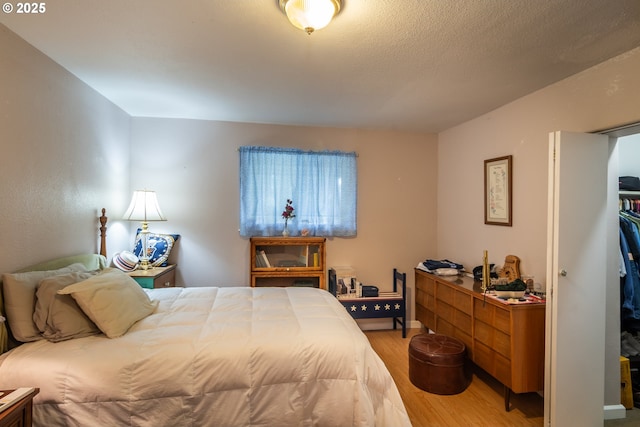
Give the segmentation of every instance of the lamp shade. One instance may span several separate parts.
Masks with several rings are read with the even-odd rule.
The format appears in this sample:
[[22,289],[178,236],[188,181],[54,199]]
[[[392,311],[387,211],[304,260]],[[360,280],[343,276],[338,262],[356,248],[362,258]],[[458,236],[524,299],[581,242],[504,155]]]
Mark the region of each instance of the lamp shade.
[[340,0],[279,0],[280,6],[287,16],[289,20],[294,26],[303,30],[310,34],[314,31],[324,28],[330,23],[332,19],[340,10]]
[[133,192],[133,196],[131,202],[123,217],[124,220],[137,221],[167,221],[161,210],[158,203],[155,191],[138,190]]

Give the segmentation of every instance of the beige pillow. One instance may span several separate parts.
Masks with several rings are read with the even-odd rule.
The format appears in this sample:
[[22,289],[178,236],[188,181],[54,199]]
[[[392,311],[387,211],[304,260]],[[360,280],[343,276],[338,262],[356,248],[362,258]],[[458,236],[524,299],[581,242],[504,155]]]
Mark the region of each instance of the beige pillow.
[[41,280],[36,292],[36,304],[33,319],[43,337],[50,341],[55,342],[102,333],[97,326],[89,319],[70,295],[60,295],[56,292],[69,285],[83,281],[93,276],[93,273],[85,272],[74,272],[63,275],[54,276]]
[[152,313],[156,307],[159,301],[151,301],[145,291],[139,286],[137,282],[125,273],[115,268],[107,268],[100,273],[86,280],[66,287],[57,292],[62,295],[70,294],[89,318],[97,325],[102,332],[110,338],[114,338],[122,335],[127,332],[134,323]]
[[76,271],[87,271],[82,264],[78,263],[57,270],[37,271],[18,273],[7,273],[3,274],[3,290],[5,309],[9,325],[14,337],[17,341],[24,342],[36,341],[43,338],[33,320],[33,315],[35,308],[35,295],[37,287],[41,280],[51,276],[65,274]]

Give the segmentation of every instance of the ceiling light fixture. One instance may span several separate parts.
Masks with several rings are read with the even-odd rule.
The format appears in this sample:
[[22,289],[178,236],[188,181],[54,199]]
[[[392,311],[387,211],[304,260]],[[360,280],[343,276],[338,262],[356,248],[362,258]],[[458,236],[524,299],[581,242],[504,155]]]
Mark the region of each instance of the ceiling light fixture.
[[290,22],[296,27],[305,31],[309,34],[325,27],[330,23],[333,17],[339,13],[342,1],[340,0],[277,0],[281,9],[287,16]]

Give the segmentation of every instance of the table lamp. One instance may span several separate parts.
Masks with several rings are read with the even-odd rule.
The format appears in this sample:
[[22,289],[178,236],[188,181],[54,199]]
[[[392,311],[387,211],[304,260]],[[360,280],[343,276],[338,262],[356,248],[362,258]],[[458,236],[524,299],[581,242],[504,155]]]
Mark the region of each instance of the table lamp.
[[148,221],[167,221],[161,210],[158,203],[155,191],[141,190],[134,191],[129,207],[123,217],[124,220],[133,221],[140,221],[142,225],[141,236],[143,250],[140,259],[140,266],[143,271],[149,269],[148,234],[149,236]]

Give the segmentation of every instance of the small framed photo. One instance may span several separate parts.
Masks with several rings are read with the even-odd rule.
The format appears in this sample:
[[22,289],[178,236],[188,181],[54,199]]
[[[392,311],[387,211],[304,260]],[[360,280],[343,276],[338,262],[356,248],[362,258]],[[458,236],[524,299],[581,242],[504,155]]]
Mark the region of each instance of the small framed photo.
[[484,224],[507,226],[512,226],[512,155],[489,159],[484,161],[484,193],[485,198],[484,219]]

